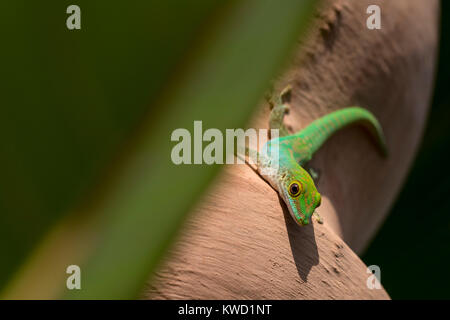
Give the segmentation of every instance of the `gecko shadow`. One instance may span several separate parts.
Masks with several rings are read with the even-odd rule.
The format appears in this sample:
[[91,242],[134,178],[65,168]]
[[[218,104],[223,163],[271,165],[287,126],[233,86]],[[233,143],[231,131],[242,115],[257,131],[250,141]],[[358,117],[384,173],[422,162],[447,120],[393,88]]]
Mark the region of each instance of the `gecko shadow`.
[[284,213],[284,217],[293,258],[299,275],[303,281],[307,282],[308,275],[313,266],[317,265],[319,262],[319,257],[318,250],[315,238],[314,228],[314,224],[302,227],[298,226],[292,218],[284,202],[280,196],[279,201]]

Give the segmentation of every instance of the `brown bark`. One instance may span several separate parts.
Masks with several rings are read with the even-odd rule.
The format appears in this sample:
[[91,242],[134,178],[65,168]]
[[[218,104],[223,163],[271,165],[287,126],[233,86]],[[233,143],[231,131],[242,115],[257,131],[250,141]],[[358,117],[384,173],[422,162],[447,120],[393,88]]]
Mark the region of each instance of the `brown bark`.
[[[277,82],[276,87],[278,91],[288,84],[293,86],[292,110],[286,120],[294,132],[300,130],[313,120],[332,111],[346,106],[355,105],[366,107],[376,115],[384,129],[390,153],[387,159],[381,158],[373,143],[361,128],[354,127],[343,130],[330,139],[314,157],[310,165],[319,171],[321,176],[317,186],[322,195],[322,205],[318,210],[326,224],[298,227],[293,221],[276,193],[247,166],[227,166],[193,214],[175,247],[144,294],[147,298],[272,299],[348,299],[385,299],[389,297],[385,290],[368,290],[366,267],[354,252],[362,252],[382,222],[399,191],[414,157],[423,131],[432,90],[438,33],[438,1],[408,0],[384,1],[361,1],[339,0],[326,2],[315,19],[315,26],[302,43],[288,70]],[[381,6],[382,30],[368,30],[366,26],[366,9],[371,3]],[[264,103],[258,111],[253,123],[256,128],[267,128],[269,107]]]

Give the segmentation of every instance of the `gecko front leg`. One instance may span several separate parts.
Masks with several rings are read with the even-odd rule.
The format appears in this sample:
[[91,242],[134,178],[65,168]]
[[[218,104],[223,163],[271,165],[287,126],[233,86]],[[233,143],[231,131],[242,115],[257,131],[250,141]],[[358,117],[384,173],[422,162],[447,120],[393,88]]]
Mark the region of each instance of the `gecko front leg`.
[[320,173],[319,170],[317,170],[311,167],[308,167],[308,172],[315,182],[317,183],[320,177]]
[[323,223],[323,218],[316,212],[318,211],[314,211],[313,215],[316,219],[316,220],[319,224],[323,224],[324,222]]
[[281,93],[277,101],[273,103],[270,99],[269,102],[272,110],[270,115],[269,124],[269,129],[275,129],[279,130],[279,137],[287,136],[290,133],[284,123],[284,116],[289,113],[290,108],[291,92],[292,90],[290,86],[287,86]]

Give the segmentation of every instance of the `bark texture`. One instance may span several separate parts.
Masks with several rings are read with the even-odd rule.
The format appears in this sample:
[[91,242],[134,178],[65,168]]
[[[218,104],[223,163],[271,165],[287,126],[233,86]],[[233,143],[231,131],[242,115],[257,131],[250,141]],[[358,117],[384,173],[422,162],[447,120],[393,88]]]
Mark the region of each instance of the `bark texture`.
[[[300,130],[316,118],[343,107],[357,105],[370,109],[382,123],[390,153],[387,159],[381,157],[367,134],[359,127],[348,128],[333,136],[314,157],[310,165],[321,173],[317,186],[322,195],[322,205],[318,210],[326,223],[301,228],[295,225],[282,201],[275,192],[248,167],[241,165],[227,166],[192,215],[177,243],[144,293],[144,298],[163,299],[380,299],[390,298],[384,290],[370,290],[367,286],[367,268],[357,255],[366,247],[388,212],[405,179],[420,141],[426,120],[433,86],[439,23],[439,4],[437,0],[429,1],[418,0],[370,1],[337,0],[325,2],[316,15],[313,28],[302,42],[288,69],[277,81],[275,87],[278,92],[289,83],[293,88],[292,110],[285,120],[293,132]],[[367,8],[371,3],[381,6],[382,30],[368,30],[366,26]],[[255,128],[268,128],[269,109],[267,103],[262,103],[252,123]]]

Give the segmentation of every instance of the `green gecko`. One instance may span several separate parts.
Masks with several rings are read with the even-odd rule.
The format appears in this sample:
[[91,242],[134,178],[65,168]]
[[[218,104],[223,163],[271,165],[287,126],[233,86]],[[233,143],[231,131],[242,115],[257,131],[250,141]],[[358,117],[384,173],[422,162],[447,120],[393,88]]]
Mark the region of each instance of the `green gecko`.
[[[246,148],[246,153],[256,164],[258,174],[273,187],[284,201],[293,219],[301,226],[309,224],[313,215],[317,218],[318,222],[322,224],[322,220],[315,210],[321,203],[321,196],[316,187],[312,175],[304,167],[309,162],[316,151],[325,143],[327,139],[339,130],[351,124],[358,123],[363,124],[375,139],[383,155],[387,157],[387,149],[382,129],[379,123],[372,113],[360,107],[349,107],[333,112],[314,121],[305,128],[297,133],[290,135],[283,122],[284,116],[289,110],[291,89],[287,88],[281,94],[277,104],[273,104],[269,124],[270,129],[279,129],[279,136],[268,141],[263,147],[259,153]],[[275,147],[278,149],[278,162],[271,154]]]

